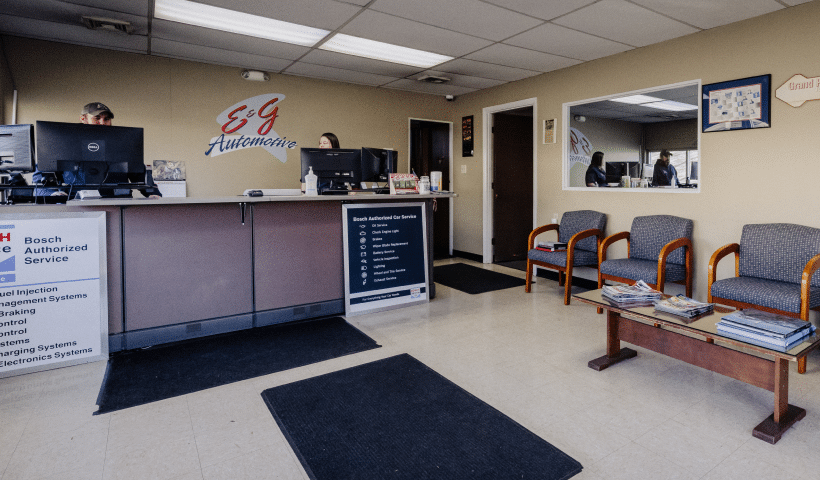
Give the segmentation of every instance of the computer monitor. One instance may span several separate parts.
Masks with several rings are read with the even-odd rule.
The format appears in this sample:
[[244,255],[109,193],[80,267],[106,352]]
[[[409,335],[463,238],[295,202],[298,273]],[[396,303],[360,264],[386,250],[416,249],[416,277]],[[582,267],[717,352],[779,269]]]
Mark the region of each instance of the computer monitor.
[[368,147],[361,148],[362,182],[389,182],[389,173],[395,173],[397,164],[397,152],[393,150],[383,149]]
[[351,184],[354,188],[358,188],[362,180],[361,150],[355,149],[336,149],[302,148],[300,156],[301,164],[301,182],[304,183],[304,179],[311,167],[317,178],[320,193],[345,188],[345,184]]
[[628,176],[631,178],[640,178],[640,166],[639,162],[605,162],[606,178],[607,183],[620,183],[622,176]]
[[143,128],[114,126],[105,126],[76,123],[68,123],[36,121],[36,156],[38,169],[42,172],[67,172],[82,173],[87,185],[115,184],[132,182],[143,183],[145,178],[144,151],[144,137]]
[[690,173],[689,180],[698,180],[698,165],[699,165],[698,161],[692,161],[690,167]]
[[9,173],[30,172],[34,170],[34,127],[30,124],[21,124],[19,125],[6,125],[0,126],[0,173]]

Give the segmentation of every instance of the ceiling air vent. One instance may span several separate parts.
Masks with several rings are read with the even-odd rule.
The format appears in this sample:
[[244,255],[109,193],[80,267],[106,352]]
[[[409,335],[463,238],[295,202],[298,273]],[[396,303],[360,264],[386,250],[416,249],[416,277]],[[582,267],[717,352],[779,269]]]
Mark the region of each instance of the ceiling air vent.
[[94,30],[103,30],[128,34],[132,33],[134,29],[130,22],[123,21],[109,18],[90,16],[82,16],[81,19],[82,23],[88,28]]
[[430,75],[424,75],[426,76],[418,77],[418,81],[424,82],[426,83],[441,84],[449,82],[452,79],[445,77]]

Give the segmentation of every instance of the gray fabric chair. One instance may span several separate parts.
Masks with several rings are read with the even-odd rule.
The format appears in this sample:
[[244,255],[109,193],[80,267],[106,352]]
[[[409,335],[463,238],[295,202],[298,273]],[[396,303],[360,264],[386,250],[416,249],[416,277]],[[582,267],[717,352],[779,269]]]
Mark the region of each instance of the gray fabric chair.
[[[599,288],[603,287],[605,279],[633,285],[637,280],[642,280],[654,288],[663,291],[666,282],[684,283],[687,296],[692,297],[692,239],[693,225],[692,220],[670,215],[654,215],[634,217],[630,232],[619,232],[608,237],[601,243],[598,283]],[[615,242],[626,238],[628,258],[607,260],[607,248]]]
[[[737,308],[753,308],[809,321],[809,310],[820,308],[820,273],[816,272],[820,264],[820,229],[787,223],[751,224],[743,227],[740,243],[728,244],[717,250],[710,259],[708,271],[708,301],[719,303]],[[722,258],[733,253],[735,257],[735,277],[716,280],[716,267]],[[798,365],[798,373],[805,373],[805,356]]]
[[[535,229],[529,234],[528,244],[527,265],[525,291],[530,293],[533,269],[535,265],[558,271],[559,285],[565,285],[564,304],[569,306],[570,300],[573,266],[589,266],[597,268],[598,264],[598,246],[603,237],[606,224],[606,214],[590,210],[577,211],[565,212],[562,216],[560,224],[548,224]],[[535,249],[537,235],[551,230],[556,230],[559,242],[564,242],[568,244],[567,251],[547,252]]]

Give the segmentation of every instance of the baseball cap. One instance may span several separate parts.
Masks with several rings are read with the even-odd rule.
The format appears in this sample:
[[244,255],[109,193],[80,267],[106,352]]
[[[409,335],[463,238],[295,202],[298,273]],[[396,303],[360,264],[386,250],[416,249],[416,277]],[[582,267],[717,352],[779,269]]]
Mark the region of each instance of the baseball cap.
[[114,118],[113,112],[105,105],[99,102],[93,102],[84,106],[81,114],[84,115],[89,114],[93,116],[97,116],[101,113],[106,112],[109,114],[110,118]]
[[[667,157],[671,157],[672,155],[669,150],[665,149],[663,149],[662,151],[661,149],[660,155],[661,157],[665,156]],[[112,116],[113,118],[113,115]]]

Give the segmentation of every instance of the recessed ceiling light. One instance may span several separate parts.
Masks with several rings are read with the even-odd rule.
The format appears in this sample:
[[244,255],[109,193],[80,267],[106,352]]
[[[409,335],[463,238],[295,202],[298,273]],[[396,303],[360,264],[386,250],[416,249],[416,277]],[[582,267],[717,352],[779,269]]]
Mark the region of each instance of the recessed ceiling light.
[[664,99],[649,96],[645,95],[631,95],[631,96],[609,99],[612,101],[621,103],[634,104],[643,104],[645,103],[662,101]]
[[156,0],[154,14],[156,18],[223,31],[287,43],[306,46],[312,46],[325,37],[329,31],[235,11],[185,0]]
[[641,106],[665,110],[674,111],[680,111],[697,110],[699,106],[674,101],[670,100],[665,101],[642,104]]
[[452,57],[414,49],[337,33],[329,40],[318,48],[325,50],[395,63],[423,68],[429,68],[453,59]]

